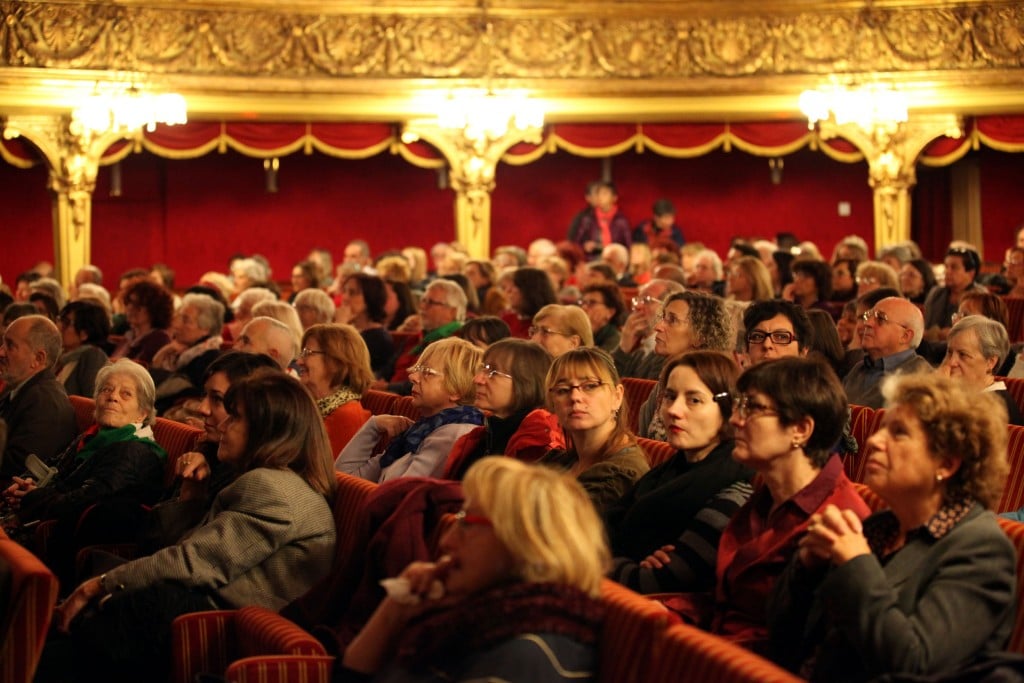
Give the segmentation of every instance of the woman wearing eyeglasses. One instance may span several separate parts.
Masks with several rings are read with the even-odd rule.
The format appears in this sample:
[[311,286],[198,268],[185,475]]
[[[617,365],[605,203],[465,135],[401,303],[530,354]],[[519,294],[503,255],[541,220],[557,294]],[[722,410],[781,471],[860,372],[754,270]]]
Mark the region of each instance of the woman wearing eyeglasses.
[[[415,422],[405,416],[379,415],[371,416],[339,454],[335,462],[336,470],[376,482],[410,476],[441,477],[449,453],[458,439],[483,423],[483,414],[472,405],[475,393],[474,376],[483,356],[482,351],[467,340],[450,337],[432,343],[422,352],[416,365],[409,368],[413,402],[422,416]],[[373,452],[384,435],[390,440],[381,452]]]
[[1001,399],[1007,410],[1009,424],[1021,425],[1024,421],[1013,397],[1008,391],[1005,382],[996,380],[995,371],[1010,352],[1009,337],[1003,324],[980,315],[970,315],[958,319],[951,328],[947,341],[946,355],[938,369],[939,373],[952,378],[965,389],[981,392],[992,392]]
[[552,469],[528,465],[510,458],[489,457],[472,466],[464,479],[465,507],[439,544],[443,556],[436,562],[410,564],[396,582],[400,588],[384,599],[364,628],[336,661],[335,680],[420,681],[586,681],[596,679],[597,645],[604,614],[599,587],[609,560],[599,518],[578,483]]
[[619,346],[621,339],[620,327],[624,322],[626,315],[625,303],[620,289],[617,285],[595,284],[584,288],[578,304],[586,314],[590,321],[594,339],[594,345],[599,347],[610,353],[614,352]]
[[795,552],[813,514],[831,505],[848,510],[860,520],[870,511],[845,474],[839,457],[829,454],[840,435],[848,406],[839,380],[827,363],[816,359],[784,358],[752,366],[740,376],[737,385],[739,394],[730,418],[735,440],[733,459],[757,473],[763,482],[727,526],[718,545],[715,589],[710,610],[706,601],[692,596],[666,601],[686,618],[758,652],[767,647],[766,604],[775,582]]
[[642,593],[710,591],[714,586],[716,554],[719,538],[727,522],[746,501],[751,492],[749,481],[754,473],[732,459],[732,426],[728,423],[739,369],[733,358],[721,352],[693,351],[668,362],[663,372],[664,394],[659,408],[671,444],[679,450],[672,458],[648,472],[626,495],[607,509],[604,516],[614,560],[610,578]]
[[555,359],[546,376],[549,408],[558,418],[566,437],[567,448],[554,450],[545,456],[541,462],[567,469],[578,478],[600,511],[619,500],[649,468],[646,458],[629,428],[623,386],[611,357],[605,351],[591,347],[584,347],[570,351]]
[[302,336],[302,349],[296,362],[301,381],[315,398],[329,436],[332,454],[339,454],[370,417],[370,412],[362,407],[360,399],[373,380],[369,352],[361,335],[351,325],[319,324],[308,328]]
[[534,317],[533,324],[529,329],[530,339],[546,349],[553,357],[557,357],[570,350],[584,346],[594,346],[590,321],[582,309],[576,306],[551,304],[543,307]]
[[[655,338],[654,353],[664,358],[669,359],[695,349],[721,351],[726,352],[731,351],[734,345],[734,327],[723,298],[694,291],[687,291],[670,295],[654,325]],[[659,380],[647,400],[640,406],[638,431],[641,436],[662,441],[667,440],[667,433],[658,411],[664,384]]]
[[499,278],[499,283],[508,303],[508,310],[503,313],[501,317],[509,326],[513,337],[529,338],[528,331],[534,317],[541,308],[549,304],[557,303],[556,293],[546,272],[538,268],[530,267],[520,267],[508,275]]
[[868,440],[865,482],[889,508],[861,522],[837,503],[814,514],[799,550],[780,579],[769,607],[773,658],[815,681],[867,681],[889,674],[913,674],[912,679],[983,680],[982,674],[954,676],[955,671],[1003,650],[1014,628],[1015,551],[990,510],[998,500],[1008,473],[1006,415],[998,399],[963,391],[956,383],[933,373],[892,377],[883,388],[888,404],[881,428]]
[[448,457],[443,476],[448,479],[461,479],[472,464],[486,455],[505,455],[527,462],[534,462],[554,448],[565,448],[565,439],[557,418],[544,408],[546,392],[545,376],[552,363],[552,356],[543,348],[532,342],[510,338],[497,341],[487,349],[474,377],[476,407],[487,413],[484,425],[472,430],[457,441]]

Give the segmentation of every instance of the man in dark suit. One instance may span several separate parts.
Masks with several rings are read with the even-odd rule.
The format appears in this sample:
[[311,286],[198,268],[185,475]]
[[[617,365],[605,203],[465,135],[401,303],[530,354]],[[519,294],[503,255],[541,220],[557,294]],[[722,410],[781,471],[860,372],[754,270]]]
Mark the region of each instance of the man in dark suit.
[[8,430],[7,444],[0,460],[0,482],[25,473],[25,462],[28,455],[33,453],[45,461],[60,453],[76,435],[76,423],[74,411],[63,387],[54,375],[53,368],[59,358],[62,346],[60,330],[48,319],[37,314],[16,319],[6,330],[0,348],[0,376],[5,382],[5,389],[0,398],[0,418],[6,422]]

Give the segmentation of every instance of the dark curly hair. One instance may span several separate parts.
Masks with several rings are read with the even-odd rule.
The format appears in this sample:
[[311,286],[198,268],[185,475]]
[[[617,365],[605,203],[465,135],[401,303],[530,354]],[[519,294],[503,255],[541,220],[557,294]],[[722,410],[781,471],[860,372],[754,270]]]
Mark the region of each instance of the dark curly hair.
[[137,305],[145,309],[149,314],[152,327],[156,329],[169,329],[172,320],[174,303],[171,293],[163,287],[147,280],[140,280],[129,286],[124,292],[124,303]]

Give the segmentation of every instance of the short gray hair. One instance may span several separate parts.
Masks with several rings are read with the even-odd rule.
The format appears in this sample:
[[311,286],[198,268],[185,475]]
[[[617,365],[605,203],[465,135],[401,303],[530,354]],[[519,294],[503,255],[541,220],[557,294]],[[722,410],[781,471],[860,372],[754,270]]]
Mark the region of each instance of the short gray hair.
[[997,361],[993,373],[998,369],[1007,356],[1010,350],[1010,344],[1008,334],[1004,326],[999,322],[980,315],[970,315],[959,320],[951,329],[947,339],[947,343],[955,338],[959,334],[973,330],[976,335],[980,352],[985,359],[996,357]]
[[309,288],[302,290],[297,294],[293,304],[296,308],[300,306],[309,306],[315,309],[318,315],[317,323],[327,323],[332,322],[335,314],[336,307],[330,296],[320,289]]
[[62,354],[62,341],[61,332],[49,318],[41,315],[30,315],[22,317],[29,322],[26,336],[32,352],[42,350],[47,355],[47,369],[53,369]]
[[67,302],[67,297],[61,284],[53,278],[40,278],[28,285],[31,292],[39,292],[49,295],[56,303],[58,309],[62,309]]
[[225,306],[207,294],[195,293],[190,293],[183,296],[179,310],[187,306],[193,306],[198,310],[197,325],[211,335],[219,335],[222,329],[225,311]]
[[130,377],[136,385],[139,407],[146,415],[143,420],[144,425],[152,425],[156,419],[156,411],[155,407],[156,389],[152,377],[146,369],[134,361],[126,358],[122,358],[111,364],[105,366],[96,374],[94,394],[93,399],[97,399],[107,379],[116,375],[125,375]]
[[441,279],[437,279],[430,282],[426,290],[435,289],[442,290],[445,303],[449,306],[455,309],[455,319],[462,322],[465,318],[467,305],[467,298],[465,293],[460,285],[452,281]]

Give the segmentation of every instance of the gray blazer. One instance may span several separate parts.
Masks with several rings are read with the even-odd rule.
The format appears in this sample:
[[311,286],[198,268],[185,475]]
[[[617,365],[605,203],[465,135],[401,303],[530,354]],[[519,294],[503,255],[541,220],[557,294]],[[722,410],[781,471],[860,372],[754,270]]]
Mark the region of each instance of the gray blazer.
[[233,607],[259,605],[276,611],[305,592],[330,571],[335,546],[335,529],[331,507],[325,498],[316,492],[294,471],[258,468],[245,473],[219,493],[204,521],[177,544],[108,571],[105,583],[108,589],[139,589],[160,581],[171,581],[217,593],[221,601]]
[[826,681],[863,681],[891,672],[930,674],[954,671],[972,662],[977,656],[1003,650],[1015,624],[1015,550],[992,514],[977,503],[957,525],[938,540],[923,531],[913,534],[905,545],[883,563],[874,555],[862,555],[823,575],[807,572],[795,558],[778,582],[768,608],[774,659],[794,670],[818,647],[812,679]]

